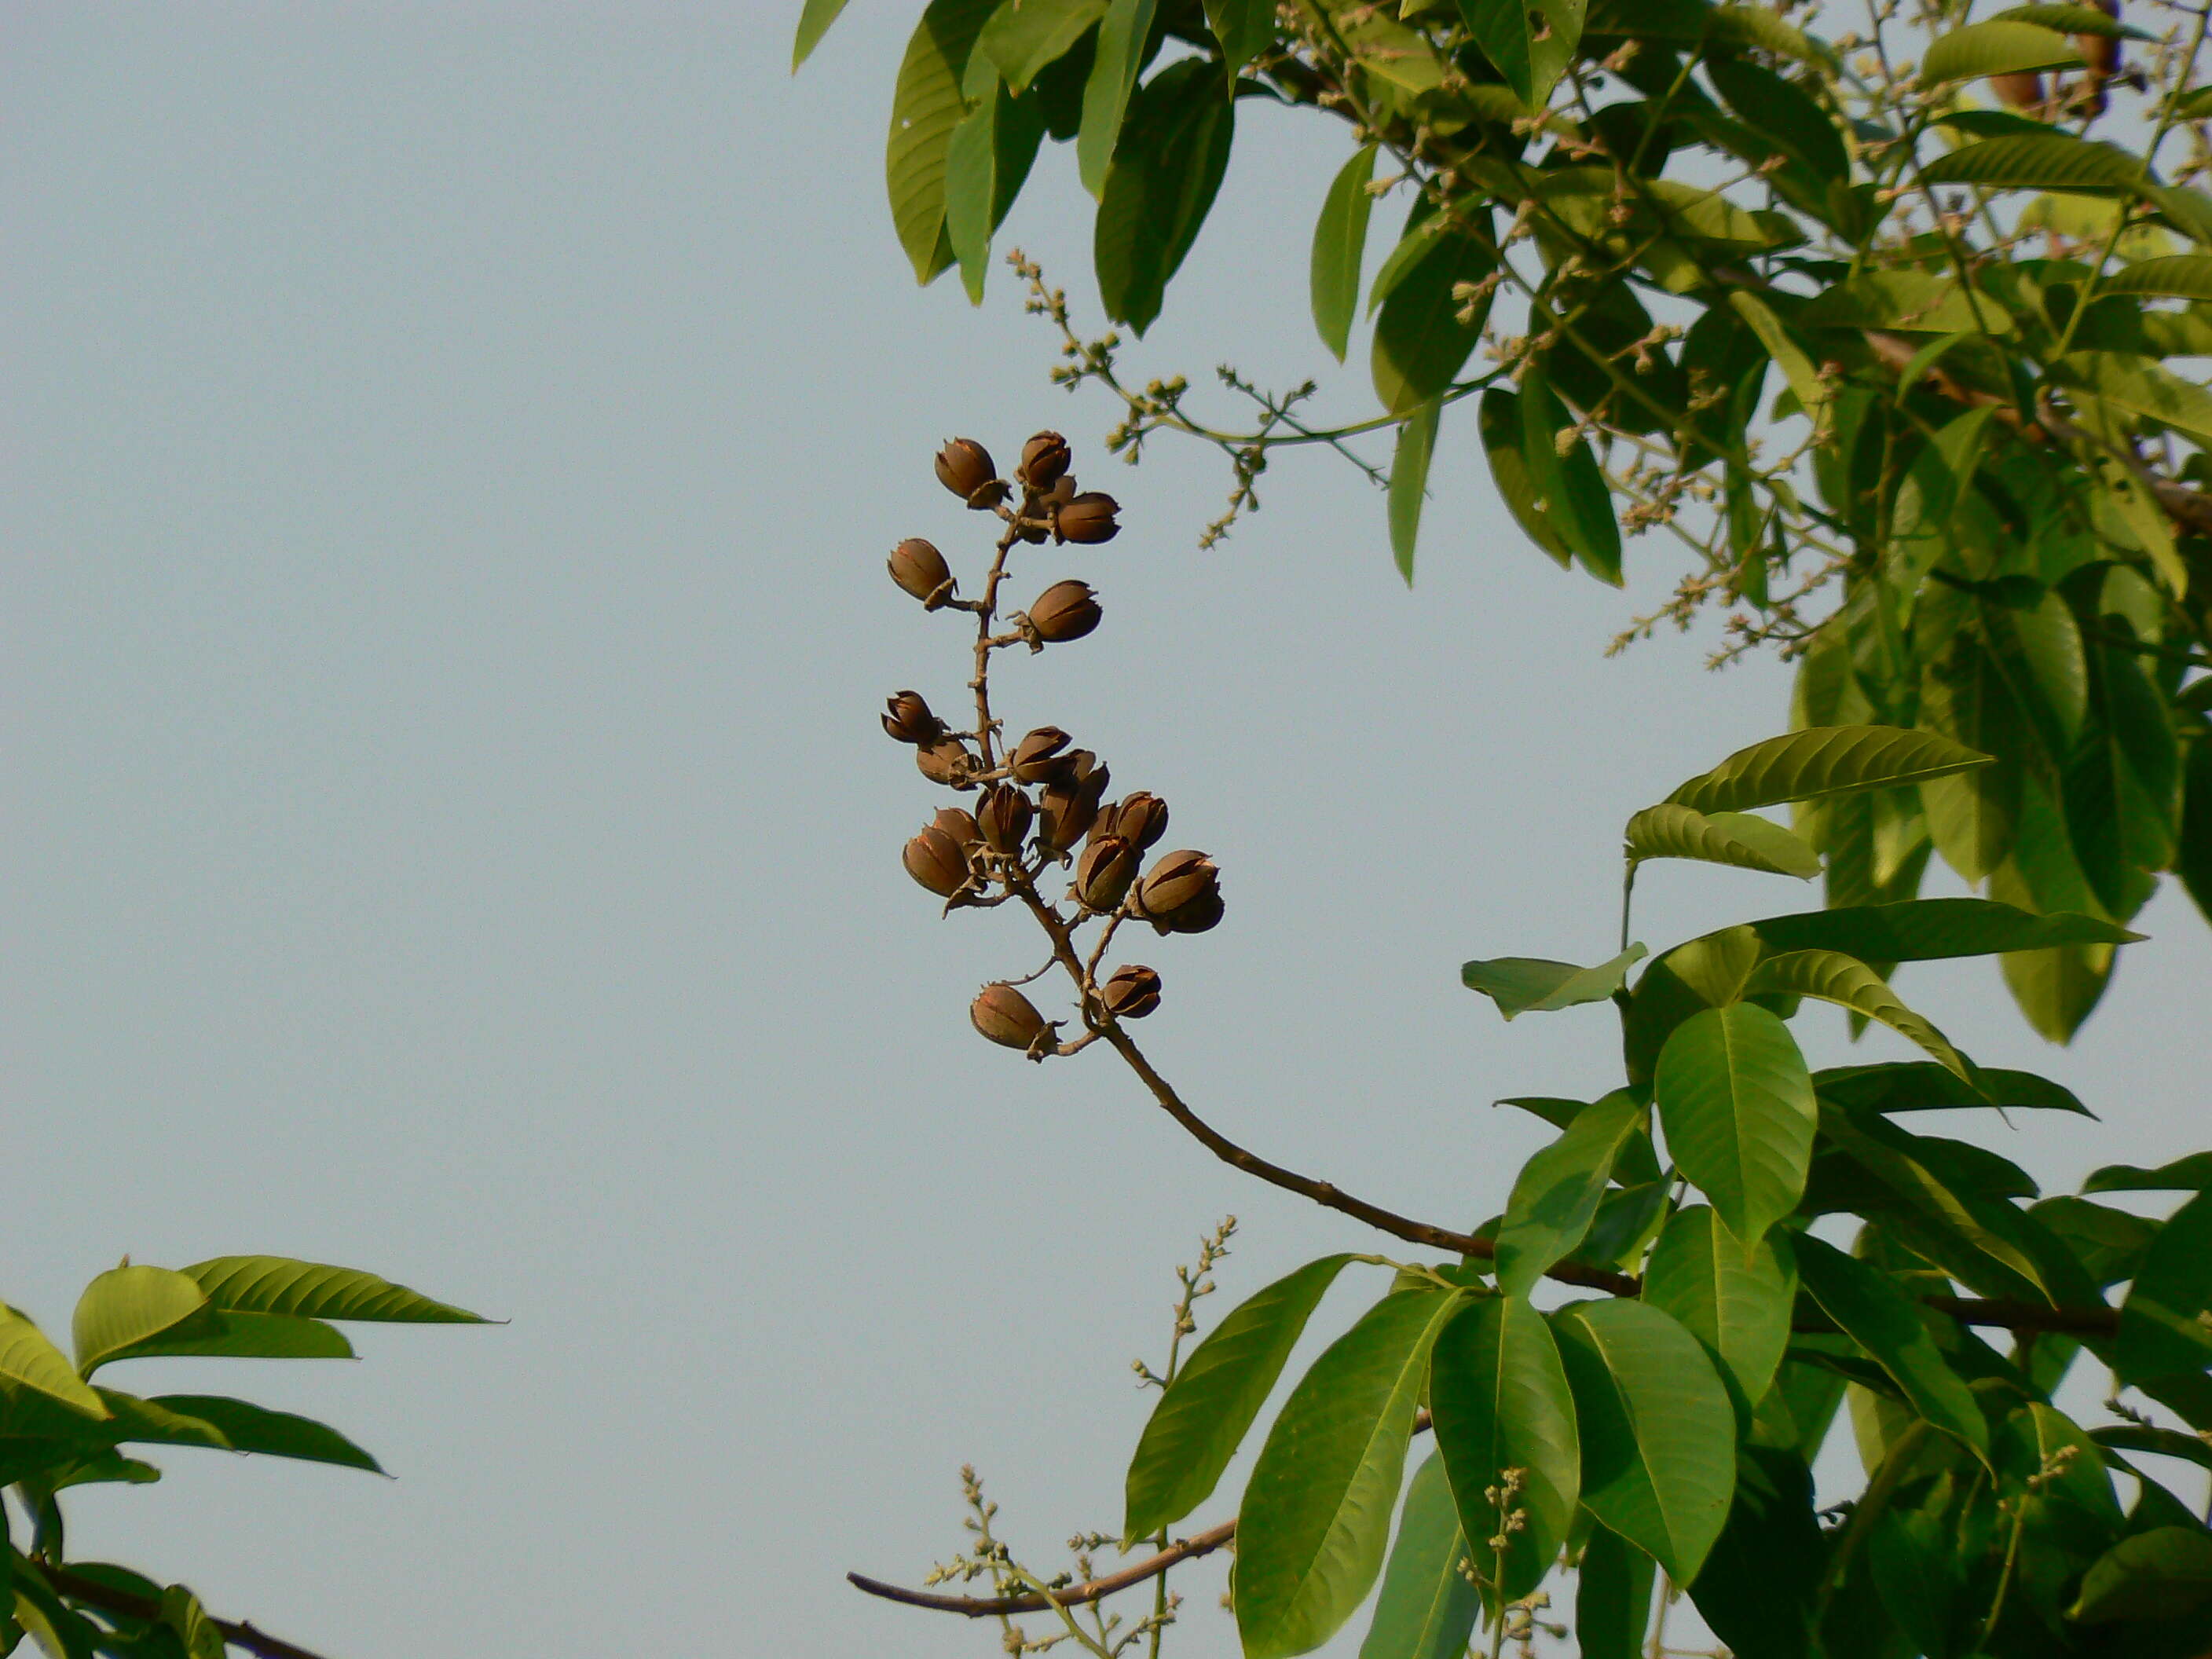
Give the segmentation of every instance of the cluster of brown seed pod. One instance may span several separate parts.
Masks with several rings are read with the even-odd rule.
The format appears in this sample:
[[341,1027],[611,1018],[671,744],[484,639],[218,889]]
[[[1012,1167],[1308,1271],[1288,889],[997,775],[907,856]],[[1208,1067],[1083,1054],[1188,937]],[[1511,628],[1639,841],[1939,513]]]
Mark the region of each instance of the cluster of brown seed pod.
[[[2094,118],[2106,109],[2106,83],[2117,78],[2139,83],[2141,77],[2124,72],[2120,38],[2102,33],[2076,33],[2071,38],[2083,65],[2078,76],[2069,82],[2053,71],[2046,88],[2044,75],[2035,71],[2021,71],[1990,76],[1990,85],[2002,102],[2049,120],[2063,115]],[[2109,17],[2118,20],[2121,10],[2120,0],[2089,0]]]
[[[1004,745],[988,702],[992,653],[1024,643],[1033,651],[1085,637],[1103,617],[1092,587],[1073,578],[1052,583],[994,632],[1010,554],[1023,544],[1097,545],[1118,534],[1118,506],[1109,495],[1080,491],[1069,471],[1072,452],[1060,434],[1042,431],[1027,441],[1012,481],[1000,477],[987,449],[969,438],[949,441],[934,459],[937,478],[971,509],[995,514],[1004,528],[976,598],[963,599],[947,559],[930,541],[911,537],[891,550],[888,568],[895,585],[933,611],[951,610],[975,616],[975,727],[955,731],[913,690],[889,697],[881,720],[887,735],[915,749],[918,769],[931,781],[975,797],[971,805],[946,806],[905,844],[905,869],[950,910],[1020,902],[1035,914],[1054,941],[1054,960],[1076,980],[1085,1035],[1067,1043],[1014,981],[993,981],[972,1002],[971,1022],[986,1038],[1037,1058],[1073,1052],[1121,1021],[1145,1017],[1160,1004],[1162,980],[1152,968],[1132,963],[1102,975],[1099,965],[1116,929],[1126,921],[1148,923],[1158,935],[1206,932],[1224,915],[1218,868],[1202,851],[1177,849],[1148,858],[1169,826],[1167,803],[1146,790],[1109,802],[1109,769],[1059,726],[1041,726]],[[1077,953],[1075,932],[1097,923],[1102,929],[1086,959]],[[1058,874],[1061,890],[1049,897],[1040,884]]]

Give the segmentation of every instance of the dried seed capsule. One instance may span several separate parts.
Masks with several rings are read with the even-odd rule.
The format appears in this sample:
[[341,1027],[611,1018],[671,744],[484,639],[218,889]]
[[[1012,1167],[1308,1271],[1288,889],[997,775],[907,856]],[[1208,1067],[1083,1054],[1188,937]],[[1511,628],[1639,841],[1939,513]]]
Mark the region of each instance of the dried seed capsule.
[[1113,832],[1140,849],[1149,849],[1161,839],[1168,825],[1169,813],[1165,801],[1149,791],[1138,791],[1125,798],[1112,812]]
[[945,730],[918,692],[905,689],[888,698],[882,720],[884,731],[896,741],[925,746],[937,741]]
[[1066,757],[1066,772],[1047,786],[1043,794],[1037,831],[1038,848],[1051,856],[1068,853],[1092,829],[1100,816],[1100,802],[1110,781],[1110,771],[1089,750],[1078,749]]
[[988,510],[1003,502],[1009,492],[1007,484],[998,477],[994,464],[984,447],[971,439],[957,438],[946,441],[935,458],[935,473],[942,484],[975,510]]
[[1110,540],[1118,533],[1118,505],[1112,496],[1100,492],[1088,492],[1078,495],[1054,512],[1054,530],[1058,541],[1096,544]]
[[1034,810],[1026,792],[1011,784],[1001,782],[992,785],[984,792],[975,816],[984,844],[999,853],[1011,854],[1018,851],[1028,833]]
[[1203,931],[1221,919],[1218,866],[1203,853],[1184,848],[1162,856],[1137,887],[1137,908],[1161,933]]
[[1054,431],[1043,431],[1036,434],[1024,445],[1017,477],[1031,489],[1043,491],[1053,486],[1066,471],[1072,461],[1072,453],[1065,437]]
[[977,1031],[993,1042],[1026,1052],[1049,1030],[1042,1015],[1019,990],[1006,982],[995,982],[985,986],[971,1003],[971,1021]]
[[1990,76],[1989,85],[2000,100],[2014,109],[2034,109],[2044,102],[2044,82],[2039,73],[2026,71]]
[[940,897],[950,898],[967,886],[970,873],[965,853],[955,838],[934,824],[925,828],[906,843],[902,857],[905,868],[917,883]]
[[932,610],[940,606],[956,588],[948,565],[938,548],[922,538],[909,538],[896,544],[888,560],[888,569],[896,585]]
[[1220,922],[1226,908],[1223,896],[1217,887],[1209,890],[1180,908],[1164,917],[1154,918],[1152,924],[1157,933],[1193,934],[1208,931]]
[[1066,642],[1085,636],[1096,629],[1102,619],[1102,611],[1089,584],[1069,579],[1054,584],[1042,593],[1028,611],[1028,622],[1038,639],[1048,642]]
[[960,738],[948,734],[917,748],[917,765],[922,775],[931,781],[962,790],[975,787],[972,775],[977,767],[974,757]]
[[[2095,33],[2079,33],[2073,37],[2074,44],[2093,76],[2108,77],[2118,72],[2121,60],[2121,40],[2116,37]],[[2119,0],[2093,0],[2107,15],[2117,19],[2121,12]]]
[[1099,999],[1107,1013],[1117,1019],[1141,1018],[1159,1006],[1163,979],[1152,967],[1132,963],[1118,969],[1099,988]]
[[981,839],[979,827],[974,816],[960,807],[946,807],[939,810],[933,817],[932,826],[950,837],[964,850],[975,845]]
[[1008,763],[1012,777],[1023,783],[1048,783],[1069,772],[1068,746],[1072,740],[1068,733],[1054,726],[1032,730],[1018,743],[1010,755]]
[[1073,894],[1090,910],[1103,913],[1118,908],[1137,875],[1140,856],[1137,848],[1116,836],[1107,836],[1091,842],[1077,862],[1073,884]]

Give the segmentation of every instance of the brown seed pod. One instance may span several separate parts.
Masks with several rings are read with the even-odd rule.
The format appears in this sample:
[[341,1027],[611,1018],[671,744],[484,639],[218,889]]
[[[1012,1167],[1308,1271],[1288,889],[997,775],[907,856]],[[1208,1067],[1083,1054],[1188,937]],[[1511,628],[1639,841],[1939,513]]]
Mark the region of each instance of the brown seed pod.
[[1035,434],[1024,446],[1017,471],[1017,477],[1032,490],[1045,491],[1055,484],[1067,471],[1072,460],[1072,453],[1066,439],[1059,433],[1047,430]]
[[2041,106],[2045,97],[2043,78],[2039,73],[2026,71],[1990,76],[1989,86],[2001,101],[2014,109],[2031,110]]
[[1100,815],[1100,803],[1110,780],[1109,769],[1089,750],[1077,750],[1066,757],[1066,774],[1048,785],[1043,793],[1036,830],[1039,850],[1054,856],[1065,854],[1092,830]]
[[932,826],[950,837],[964,850],[977,844],[981,839],[979,827],[974,816],[963,809],[949,807],[941,809],[934,815]]
[[983,844],[1001,854],[1011,854],[1018,851],[1028,833],[1033,813],[1032,805],[1026,793],[1014,785],[999,781],[985,790],[978,804],[975,817]]
[[1024,1051],[1030,1051],[1051,1030],[1039,1012],[1018,989],[1006,982],[994,982],[984,986],[971,1003],[970,1019],[976,1030],[993,1042]]
[[917,748],[917,766],[922,775],[931,781],[963,791],[975,787],[973,775],[977,766],[974,757],[959,738],[947,734]]
[[1169,823],[1168,805],[1162,798],[1148,791],[1137,791],[1124,799],[1111,814],[1112,831],[1141,850],[1149,849],[1161,839]]
[[1161,933],[1203,932],[1220,921],[1222,910],[1218,866],[1203,853],[1184,848],[1163,855],[1136,886],[1136,908]]
[[1098,544],[1110,540],[1118,533],[1118,505],[1112,496],[1100,492],[1086,492],[1056,507],[1053,514],[1054,532],[1058,541]]
[[1069,772],[1068,746],[1073,740],[1065,731],[1054,726],[1030,731],[1015,746],[1007,761],[1013,779],[1023,783],[1049,783]]
[[1137,848],[1116,836],[1107,836],[1092,842],[1077,861],[1072,888],[1078,899],[1091,911],[1103,913],[1117,908],[1136,877],[1141,858]]
[[987,510],[998,507],[1009,495],[1009,485],[998,477],[995,465],[987,450],[973,439],[957,438],[946,441],[935,458],[936,476],[947,489],[961,498],[971,509]]
[[1055,583],[1038,596],[1027,614],[1030,628],[1038,640],[1047,642],[1066,642],[1084,637],[1094,630],[1102,620],[1102,612],[1091,586],[1079,580],[1067,580]]
[[902,690],[887,699],[882,721],[884,731],[896,741],[921,745],[932,744],[944,735],[945,728],[920,694],[911,690]]
[[[2093,77],[2106,78],[2118,73],[2121,66],[2122,42],[2118,37],[2098,33],[2077,33],[2073,38],[2073,42]],[[2116,20],[2120,16],[2120,0],[2091,0],[2109,16]]]
[[932,823],[909,840],[903,849],[902,860],[906,870],[920,885],[941,897],[950,898],[967,887],[970,873],[963,847],[943,830]]
[[945,559],[933,544],[921,538],[909,538],[896,544],[887,561],[889,572],[896,586],[932,610],[939,607],[957,589]]
[[1120,967],[1099,988],[1099,1000],[1108,1014],[1117,1019],[1134,1019],[1145,1017],[1159,1006],[1163,981],[1158,971],[1139,963]]

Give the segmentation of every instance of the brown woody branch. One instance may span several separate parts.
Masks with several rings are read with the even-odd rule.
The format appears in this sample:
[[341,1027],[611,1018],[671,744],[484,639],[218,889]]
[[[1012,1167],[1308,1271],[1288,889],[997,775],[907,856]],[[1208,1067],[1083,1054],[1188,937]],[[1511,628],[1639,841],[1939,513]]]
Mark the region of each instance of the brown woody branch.
[[[58,1595],[96,1609],[134,1620],[156,1621],[162,1616],[160,1601],[76,1573],[64,1567],[23,1557],[23,1564],[40,1575]],[[323,1659],[323,1656],[260,1631],[250,1623],[210,1619],[229,1645],[241,1648],[264,1659]]]
[[864,1592],[905,1605],[976,1618],[1026,1613],[1089,1604],[1152,1579],[1181,1562],[1206,1555],[1232,1541],[1237,1522],[1231,1520],[1172,1545],[1122,1571],[1049,1592],[988,1597],[942,1594],[908,1589],[848,1571],[848,1581]]

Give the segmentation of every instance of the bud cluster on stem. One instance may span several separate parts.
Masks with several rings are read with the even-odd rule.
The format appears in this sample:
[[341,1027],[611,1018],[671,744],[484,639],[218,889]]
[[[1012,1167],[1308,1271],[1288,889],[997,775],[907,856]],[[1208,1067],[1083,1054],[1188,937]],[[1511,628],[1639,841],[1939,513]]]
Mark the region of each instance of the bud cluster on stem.
[[[887,699],[881,722],[888,736],[915,749],[918,770],[933,783],[975,795],[971,807],[945,807],[906,842],[902,859],[908,875],[951,909],[1020,902],[1042,925],[1053,943],[1053,960],[1072,980],[1081,1035],[1063,1043],[1058,1033],[1069,1021],[1048,1019],[1012,980],[988,983],[970,1003],[970,1023],[986,1039],[1036,1059],[1074,1053],[1123,1022],[1149,1016],[1161,1003],[1162,975],[1146,964],[1103,965],[1115,933],[1123,921],[1145,921],[1159,934],[1204,933],[1223,918],[1218,867],[1203,853],[1185,849],[1151,857],[1168,825],[1167,803],[1148,790],[1109,802],[1109,768],[1059,726],[1042,725],[1009,743],[991,705],[990,672],[995,653],[1020,644],[1035,652],[1083,639],[1101,626],[1104,613],[1091,584],[1072,577],[1047,583],[1023,610],[1003,609],[1011,557],[1023,545],[1098,546],[1117,536],[1119,507],[1110,495],[1078,488],[1068,441],[1048,430],[1027,441],[1012,480],[1000,477],[988,449],[970,438],[948,441],[934,458],[938,480],[972,510],[995,514],[1002,531],[972,598],[966,598],[946,556],[928,539],[908,537],[892,548],[887,568],[895,586],[930,611],[972,616],[974,726],[957,731],[939,717],[920,692],[903,689]],[[1078,931],[1096,927],[1085,955]]]

